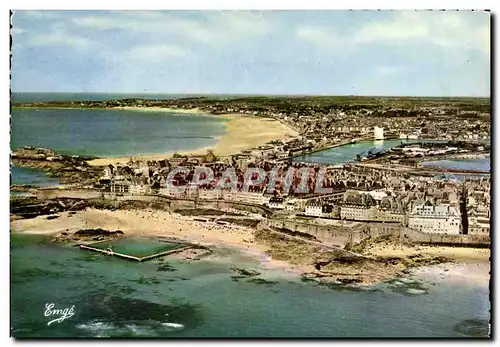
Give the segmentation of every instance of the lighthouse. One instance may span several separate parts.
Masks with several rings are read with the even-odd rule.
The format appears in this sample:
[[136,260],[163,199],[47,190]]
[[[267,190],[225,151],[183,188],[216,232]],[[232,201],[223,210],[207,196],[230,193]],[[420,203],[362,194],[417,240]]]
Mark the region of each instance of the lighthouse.
[[375,126],[374,129],[374,139],[377,140],[383,140],[384,138],[384,128],[379,127]]

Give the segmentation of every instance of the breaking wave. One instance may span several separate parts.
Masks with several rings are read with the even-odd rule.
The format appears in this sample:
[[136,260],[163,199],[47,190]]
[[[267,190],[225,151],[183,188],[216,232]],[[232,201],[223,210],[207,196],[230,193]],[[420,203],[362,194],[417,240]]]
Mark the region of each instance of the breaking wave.
[[182,324],[170,322],[153,322],[149,321],[143,322],[137,321],[139,322],[114,323],[95,320],[80,324],[75,327],[85,331],[94,337],[138,337],[157,336],[161,336],[169,332],[179,331],[184,329],[184,325]]

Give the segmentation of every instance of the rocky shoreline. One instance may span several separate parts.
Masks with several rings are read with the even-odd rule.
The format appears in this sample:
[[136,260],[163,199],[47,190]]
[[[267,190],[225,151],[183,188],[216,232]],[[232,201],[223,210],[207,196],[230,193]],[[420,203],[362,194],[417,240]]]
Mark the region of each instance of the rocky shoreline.
[[306,243],[296,239],[292,240],[265,230],[255,232],[255,238],[258,243],[266,244],[269,248],[267,254],[274,259],[288,262],[293,265],[310,267],[311,271],[303,272],[302,277],[305,281],[309,280],[324,283],[331,283],[363,285],[368,285],[381,282],[385,280],[409,273],[411,268],[453,262],[450,258],[439,256],[430,256],[422,254],[398,257],[390,256],[371,256],[364,253],[361,247],[365,247],[372,242],[390,242],[390,240],[375,240],[365,241],[365,245],[358,248],[359,256],[355,256],[341,249],[335,251]]
[[87,161],[94,159],[94,157],[59,155],[55,153],[52,149],[44,148],[37,148],[28,146],[16,149],[11,153],[11,163],[13,166],[44,170],[48,176],[58,178],[61,184],[79,184],[84,185],[89,184],[93,184],[102,172],[102,168],[88,165]]

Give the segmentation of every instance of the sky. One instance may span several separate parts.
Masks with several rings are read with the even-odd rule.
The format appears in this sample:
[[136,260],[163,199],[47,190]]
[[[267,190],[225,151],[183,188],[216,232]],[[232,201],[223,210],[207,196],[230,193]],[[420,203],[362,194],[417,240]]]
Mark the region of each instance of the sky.
[[11,20],[12,50],[11,86],[13,92],[83,92],[205,94],[281,94],[432,96],[490,96],[490,14],[486,12],[458,11],[181,11],[41,11],[23,10],[14,12]]

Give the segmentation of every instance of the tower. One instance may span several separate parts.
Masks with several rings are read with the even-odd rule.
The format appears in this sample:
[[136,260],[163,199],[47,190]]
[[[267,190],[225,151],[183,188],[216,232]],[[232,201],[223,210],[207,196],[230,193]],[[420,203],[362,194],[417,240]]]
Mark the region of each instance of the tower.
[[375,126],[374,129],[374,139],[377,140],[383,140],[384,138],[384,128],[379,127]]

